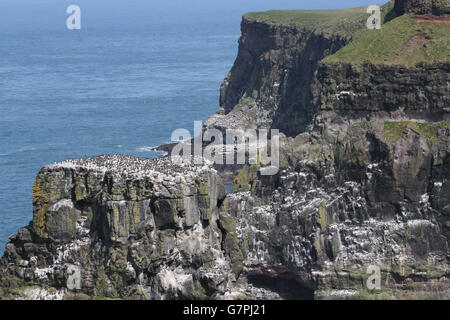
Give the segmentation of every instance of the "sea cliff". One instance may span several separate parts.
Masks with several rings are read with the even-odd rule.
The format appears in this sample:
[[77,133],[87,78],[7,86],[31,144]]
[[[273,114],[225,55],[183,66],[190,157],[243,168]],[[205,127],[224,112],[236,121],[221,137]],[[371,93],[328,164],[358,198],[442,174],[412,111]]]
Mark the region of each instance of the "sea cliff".
[[[443,49],[448,48],[450,28],[446,23],[416,21],[415,14],[437,15],[443,20],[444,5],[427,7],[427,1],[404,1],[390,2],[384,6],[382,30],[365,30],[366,8],[332,11],[273,11],[247,14],[243,18],[238,57],[221,88],[220,109],[206,122],[206,128],[272,128],[280,130],[280,171],[274,176],[261,176],[260,163],[243,167],[233,178],[233,192],[227,194],[223,178],[227,169],[207,163],[197,165],[172,163],[170,157],[152,160],[116,155],[73,160],[44,167],[38,174],[33,189],[33,221],[11,237],[0,263],[0,297],[7,299],[294,299],[448,299],[450,295],[449,239],[450,235],[450,164],[449,55]],[[374,288],[367,283],[374,270],[380,270],[380,287]],[[383,43],[383,47],[366,53],[367,43]]]

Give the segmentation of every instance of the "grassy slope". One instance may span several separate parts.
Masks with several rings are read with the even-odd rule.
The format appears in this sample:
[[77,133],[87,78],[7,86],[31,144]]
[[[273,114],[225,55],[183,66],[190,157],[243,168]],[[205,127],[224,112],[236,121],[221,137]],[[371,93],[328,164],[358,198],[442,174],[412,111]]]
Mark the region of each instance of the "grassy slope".
[[324,62],[362,63],[367,62],[390,65],[399,65],[412,66],[420,62],[427,62],[450,61],[450,26],[440,23],[431,23],[427,22],[423,23],[416,22],[407,15],[403,15],[383,25],[381,30],[365,30],[356,35],[354,41],[339,51],[335,54],[324,59]]
[[[364,28],[367,20],[369,16],[366,12],[367,7],[334,10],[272,10],[264,12],[257,12],[249,13],[244,16],[247,20],[267,23],[271,24],[288,25],[295,25],[315,28],[316,32],[328,35],[335,34],[346,36],[353,36],[358,31]],[[392,12],[393,6],[393,0],[382,6],[383,21],[388,18]]]
[[358,8],[338,10],[282,10],[284,11],[274,10],[263,12],[255,12],[246,14],[245,18],[251,21],[263,22],[265,23],[287,25],[296,25],[315,28],[318,32],[329,34],[341,32],[346,34],[351,33],[357,29],[360,29],[367,16],[365,7],[363,8]]

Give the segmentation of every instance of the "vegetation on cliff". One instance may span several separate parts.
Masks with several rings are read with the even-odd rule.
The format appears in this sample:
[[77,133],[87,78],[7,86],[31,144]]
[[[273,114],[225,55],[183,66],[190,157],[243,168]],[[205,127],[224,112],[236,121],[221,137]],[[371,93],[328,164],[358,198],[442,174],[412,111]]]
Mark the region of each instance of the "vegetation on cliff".
[[386,140],[392,143],[396,142],[401,136],[405,131],[406,129],[410,129],[419,134],[425,136],[430,147],[431,147],[437,142],[438,138],[438,129],[445,129],[450,130],[450,119],[447,119],[444,121],[436,123],[428,122],[418,122],[410,121],[394,122],[396,121],[389,122],[385,122],[384,126],[383,135]]
[[358,34],[350,44],[340,50],[335,54],[324,59],[324,62],[331,63],[343,62],[344,63],[362,63],[366,62],[378,64],[412,66],[421,62],[432,63],[446,61],[450,60],[449,50],[450,46],[450,26],[443,23],[423,22],[416,21],[408,15],[404,15],[389,22],[383,26],[381,30],[365,30]]
[[[358,31],[365,27],[368,16],[367,11],[367,7],[359,7],[355,8],[332,10],[271,10],[263,12],[251,12],[243,16],[245,20],[277,25],[293,25],[314,28],[316,33],[328,35],[353,36]],[[386,22],[395,17],[394,5],[394,1],[390,1],[381,7],[382,15],[382,22]]]
[[316,32],[320,33],[333,34],[338,32],[342,35],[350,35],[354,32],[362,27],[367,16],[366,11],[366,7],[360,7],[358,8],[336,10],[272,10],[264,12],[255,12],[246,14],[244,18],[253,21],[271,24],[284,25],[289,25],[293,24],[298,26],[311,27],[315,28]]

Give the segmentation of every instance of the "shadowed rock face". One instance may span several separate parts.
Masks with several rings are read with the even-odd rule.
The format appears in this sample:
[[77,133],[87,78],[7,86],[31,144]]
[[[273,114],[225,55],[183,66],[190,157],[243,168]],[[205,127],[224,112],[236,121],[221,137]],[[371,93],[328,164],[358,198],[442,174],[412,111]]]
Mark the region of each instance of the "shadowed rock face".
[[448,82],[450,81],[450,63],[422,64],[410,68],[399,66],[376,65],[368,63],[357,65],[342,63],[321,63],[318,70],[315,91],[316,100],[315,104],[322,110],[351,111],[364,111],[368,113],[381,112],[391,113],[397,111],[409,114],[436,116],[450,112],[450,98]]
[[450,1],[446,0],[395,0],[395,8],[397,15],[401,15],[407,13],[422,15],[431,15],[444,16],[450,14]]

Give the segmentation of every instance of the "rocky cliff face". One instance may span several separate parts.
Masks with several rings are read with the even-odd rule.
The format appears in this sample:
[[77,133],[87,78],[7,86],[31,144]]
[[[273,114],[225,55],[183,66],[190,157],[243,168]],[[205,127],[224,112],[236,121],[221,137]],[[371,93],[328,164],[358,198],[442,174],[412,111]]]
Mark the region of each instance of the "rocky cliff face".
[[[244,267],[250,283],[260,281],[283,297],[302,298],[308,288],[315,298],[447,298],[449,293],[448,237],[449,233],[449,121],[434,124],[426,123],[418,125],[414,122],[383,122],[360,120],[349,120],[331,111],[315,118],[313,129],[293,139],[284,139],[284,169],[275,177],[268,178],[259,176],[256,169],[241,173],[235,180],[235,193],[227,198],[232,214],[237,217],[239,242],[244,251]],[[371,266],[380,266],[382,289],[370,294],[367,288],[368,271]],[[277,288],[277,283],[284,280],[296,284],[291,287]]]
[[[434,63],[418,63],[411,66],[396,64],[323,62],[323,58],[344,46],[352,39],[337,33],[325,36],[306,28],[309,37],[297,29],[295,38],[289,26],[244,20],[239,56],[232,71],[223,84],[221,103],[223,109],[208,122],[208,126],[229,127],[270,127],[279,129],[288,136],[282,139],[282,170],[274,177],[262,177],[257,166],[245,167],[234,179],[234,193],[224,201],[229,213],[236,219],[238,240],[244,259],[243,277],[248,287],[264,288],[259,297],[332,299],[361,298],[433,298],[448,299],[450,291],[449,274],[449,222],[448,218],[449,158],[449,64],[445,61]],[[373,267],[381,269],[381,290],[368,290],[367,281]],[[402,12],[428,13],[404,2],[396,4],[409,8]],[[407,43],[415,46],[420,37],[413,38]],[[270,34],[271,40],[257,41]],[[266,42],[268,47],[251,45]],[[389,19],[395,18],[391,10]]]
[[[43,168],[37,176],[33,189],[34,218],[31,224],[12,236],[0,265],[0,284],[7,289],[4,295],[29,298],[37,289],[17,291],[24,284],[43,287],[37,296],[43,298],[105,297],[116,298],[123,297],[161,299],[195,299],[209,297],[225,292],[228,282],[235,279],[242,267],[232,245],[233,237],[226,220],[221,219],[220,208],[226,195],[224,186],[216,172],[207,166],[176,166],[168,158],[153,161],[121,156],[104,156],[96,158],[70,161]],[[67,287],[71,293],[59,290]]]
[[[361,8],[355,15],[342,17],[332,21],[331,16],[340,16],[343,12],[335,11],[329,18],[322,21],[318,18],[314,24],[303,23],[301,18],[298,23],[281,22],[276,23],[248,15],[244,16],[241,25],[242,35],[239,41],[239,52],[233,67],[221,86],[220,110],[206,122],[206,127],[223,129],[230,128],[275,128],[287,135],[293,137],[307,129],[318,109],[316,79],[319,64],[322,59],[333,54],[348,44],[357,32],[365,28],[367,19],[366,8]],[[392,18],[393,1],[381,7],[383,19]]]
[[362,64],[336,63],[328,63],[322,62],[318,69],[315,89],[316,105],[322,110],[378,112],[395,113],[420,117],[437,117],[450,112],[450,100],[448,84],[450,80],[450,63],[446,62],[434,64],[420,64],[410,67],[395,65],[391,66],[367,63]]
[[[294,138],[282,138],[282,169],[277,176],[260,176],[257,165],[243,169],[234,180],[233,193],[227,195],[218,173],[209,166],[174,165],[169,158],[150,160],[119,156],[107,156],[66,162],[45,167],[38,175],[33,189],[34,221],[13,235],[0,262],[0,280],[3,298],[28,299],[132,298],[137,299],[231,299],[392,298],[446,298],[450,295],[448,242],[450,231],[450,149],[450,120],[436,123],[398,122],[353,120],[329,110],[316,116],[311,130]],[[382,288],[373,292],[367,289],[367,271],[373,266],[381,268]]]
[[295,135],[306,128],[310,123],[315,112],[313,103],[312,84],[319,61],[326,56],[335,52],[347,44],[351,37],[347,35],[321,33],[313,28],[294,25],[280,25],[260,22],[244,17],[241,25],[242,35],[239,41],[239,49],[238,56],[230,73],[222,84],[220,102],[222,108],[219,113],[208,120],[207,126],[224,129],[229,128],[251,128],[255,126],[269,128],[274,127],[289,135]]

